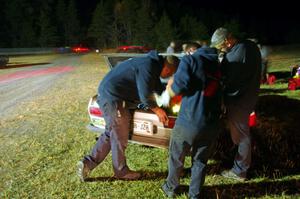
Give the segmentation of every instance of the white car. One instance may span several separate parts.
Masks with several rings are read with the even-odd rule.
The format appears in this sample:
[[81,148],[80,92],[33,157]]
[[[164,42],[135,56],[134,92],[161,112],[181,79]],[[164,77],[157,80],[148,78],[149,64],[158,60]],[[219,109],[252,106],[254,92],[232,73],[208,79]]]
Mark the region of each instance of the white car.
[[[134,112],[132,126],[129,136],[129,141],[132,142],[144,145],[162,148],[168,148],[169,144],[170,135],[174,126],[180,107],[181,101],[181,96],[177,96],[171,99],[169,108],[165,109],[169,117],[169,121],[167,126],[160,122],[156,114],[151,111],[147,111],[139,109],[136,109]],[[99,107],[96,100],[97,98],[97,94],[90,99],[88,106],[88,111],[90,119],[90,124],[88,125],[88,129],[95,132],[103,133],[105,130],[105,121],[102,115],[102,112]],[[104,55],[107,64],[111,69],[118,63],[132,57],[141,56],[145,54],[112,54],[108,55]],[[166,54],[162,54],[160,55],[166,56]],[[183,56],[175,54],[179,57]]]

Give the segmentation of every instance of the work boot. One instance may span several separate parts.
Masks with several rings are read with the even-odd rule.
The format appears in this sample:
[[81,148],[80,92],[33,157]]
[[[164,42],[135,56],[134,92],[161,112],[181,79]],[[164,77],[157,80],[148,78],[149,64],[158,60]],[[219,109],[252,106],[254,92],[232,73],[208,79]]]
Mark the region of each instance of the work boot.
[[88,176],[91,170],[89,169],[85,163],[82,160],[78,162],[77,167],[77,174],[81,181],[84,182]]
[[140,178],[141,176],[141,174],[137,172],[129,170],[125,175],[121,176],[114,175],[114,178],[122,180],[136,180]]
[[169,187],[166,182],[161,186],[161,192],[162,190],[163,194],[169,198],[174,198],[175,196],[175,192],[170,188]]
[[224,171],[220,174],[224,177],[236,180],[242,182],[246,181],[246,178],[244,177],[242,177],[236,174],[231,170],[226,170]]

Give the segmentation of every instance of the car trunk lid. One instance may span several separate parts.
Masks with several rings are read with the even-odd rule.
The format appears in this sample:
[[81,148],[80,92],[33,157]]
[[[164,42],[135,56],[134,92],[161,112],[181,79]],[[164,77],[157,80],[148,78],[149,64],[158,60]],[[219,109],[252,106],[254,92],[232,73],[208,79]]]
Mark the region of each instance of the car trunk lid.
[[115,67],[115,66],[121,62],[134,57],[139,57],[147,55],[145,54],[140,54],[124,53],[113,53],[109,54],[104,54],[103,56],[107,66],[111,69]]

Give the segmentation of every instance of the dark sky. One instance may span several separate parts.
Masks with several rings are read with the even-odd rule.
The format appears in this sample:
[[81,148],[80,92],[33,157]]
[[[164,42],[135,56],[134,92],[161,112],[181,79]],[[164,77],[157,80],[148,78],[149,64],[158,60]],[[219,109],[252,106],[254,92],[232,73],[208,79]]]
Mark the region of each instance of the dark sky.
[[[288,39],[289,35],[294,35],[296,38],[299,32],[300,35],[300,10],[296,3],[290,0],[287,0],[278,2],[274,0],[270,2],[262,0],[242,0],[238,1],[214,0],[152,0],[157,6],[160,11],[166,10],[175,23],[178,21],[178,18],[186,13],[192,14],[205,22],[211,32],[216,27],[209,22],[213,20],[223,19],[228,20],[233,18],[239,20],[243,30],[251,35],[260,37],[267,43],[285,43]],[[88,21],[98,1],[99,0],[77,0],[80,8],[80,13],[84,19]]]

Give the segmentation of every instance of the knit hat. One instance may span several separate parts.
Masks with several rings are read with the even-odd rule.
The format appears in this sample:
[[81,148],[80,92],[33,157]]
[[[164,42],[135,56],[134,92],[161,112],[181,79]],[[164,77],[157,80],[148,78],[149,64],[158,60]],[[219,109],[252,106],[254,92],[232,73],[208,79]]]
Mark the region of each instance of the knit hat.
[[227,37],[229,33],[227,29],[221,27],[221,28],[216,29],[216,30],[213,34],[211,38],[211,47],[215,47],[217,48],[221,45],[222,45],[225,40]]

